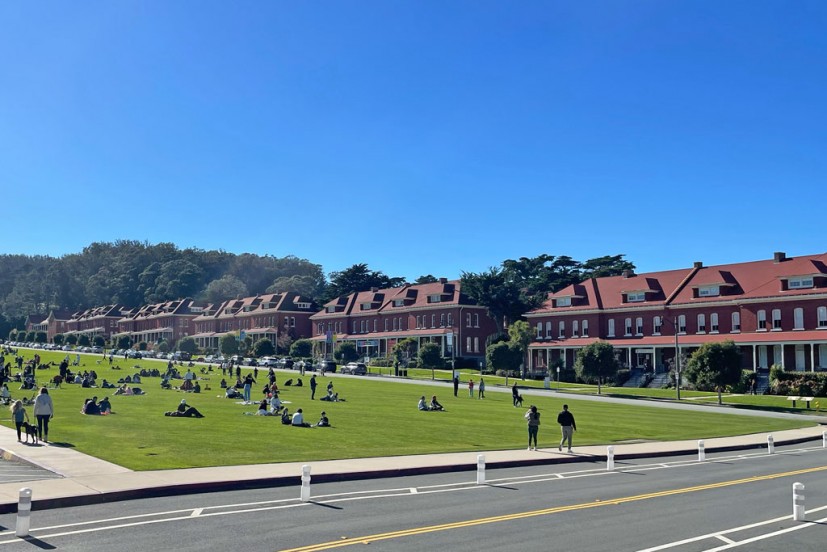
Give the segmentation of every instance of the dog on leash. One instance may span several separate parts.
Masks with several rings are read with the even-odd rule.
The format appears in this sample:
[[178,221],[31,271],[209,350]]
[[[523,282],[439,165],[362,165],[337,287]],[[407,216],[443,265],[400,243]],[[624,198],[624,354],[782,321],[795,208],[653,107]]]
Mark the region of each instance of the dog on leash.
[[516,406],[522,407],[523,403],[523,399],[522,395],[517,395],[515,399],[514,398],[515,403],[515,407]]
[[38,444],[39,440],[38,441],[37,427],[27,422],[23,422],[21,427],[25,430],[26,438],[25,442],[28,443],[31,436],[33,444]]

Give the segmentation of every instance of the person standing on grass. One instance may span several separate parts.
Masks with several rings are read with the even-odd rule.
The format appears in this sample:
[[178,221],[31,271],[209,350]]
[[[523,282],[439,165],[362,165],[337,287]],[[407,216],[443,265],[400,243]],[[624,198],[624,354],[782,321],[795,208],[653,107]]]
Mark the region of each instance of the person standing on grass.
[[252,384],[257,382],[249,372],[244,379],[244,384],[243,388],[244,400],[247,404],[251,402],[251,394]]
[[52,399],[49,395],[46,387],[42,387],[34,402],[34,414],[37,420],[38,430],[38,436],[41,441],[48,442],[48,427],[49,421],[54,415],[54,408]]
[[513,406],[516,407],[518,402],[517,400],[519,396],[519,392],[518,390],[517,383],[515,382],[512,387],[512,392]]
[[468,386],[470,398],[474,398],[474,383],[473,379],[469,379]]
[[459,376],[455,375],[453,379],[453,387],[454,395],[456,398],[458,394],[459,380]]
[[[524,416],[527,421],[528,433],[528,450],[537,450],[537,439],[540,422],[540,414],[535,405],[531,405],[529,409]],[[533,442],[533,449],[532,446],[532,440]]]
[[310,379],[311,400],[315,400],[315,394],[317,386],[316,378],[315,374],[313,374]]
[[557,420],[561,427],[562,437],[560,444],[558,447],[558,451],[562,451],[563,444],[567,441],[568,443],[567,453],[572,453],[572,442],[573,432],[576,431],[576,425],[574,417],[568,410],[568,405],[564,404],[563,409],[558,415]]
[[478,398],[480,399],[485,398],[485,383],[483,378],[481,376],[478,388]]

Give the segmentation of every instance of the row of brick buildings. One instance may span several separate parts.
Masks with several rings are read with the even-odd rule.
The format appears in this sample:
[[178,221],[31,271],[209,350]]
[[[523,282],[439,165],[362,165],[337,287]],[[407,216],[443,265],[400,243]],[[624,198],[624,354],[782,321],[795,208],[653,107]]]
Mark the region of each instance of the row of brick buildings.
[[[589,279],[551,294],[541,307],[524,315],[535,330],[535,339],[529,346],[529,370],[541,370],[558,361],[570,367],[578,350],[599,339],[609,342],[619,351],[622,364],[664,372],[674,361],[676,353],[686,355],[704,343],[732,340],[742,349],[745,367],[756,369],[778,364],[794,370],[827,370],[827,254],[791,258],[777,252],[772,259],[707,267],[698,261],[692,268]],[[127,335],[135,342],[175,341],[191,335],[203,349],[217,349],[221,336],[243,332],[255,339],[312,338],[320,354],[330,353],[341,341],[353,341],[361,355],[387,356],[402,338],[439,344],[444,357],[483,360],[487,340],[497,330],[486,309],[476,304],[461,292],[461,282],[441,279],[437,282],[358,292],[334,299],[320,309],[309,299],[289,292],[236,299],[217,304],[205,304],[187,299],[128,309],[114,304],[68,315],[55,312],[26,329],[46,330],[50,341],[57,333],[84,333],[108,338]]]

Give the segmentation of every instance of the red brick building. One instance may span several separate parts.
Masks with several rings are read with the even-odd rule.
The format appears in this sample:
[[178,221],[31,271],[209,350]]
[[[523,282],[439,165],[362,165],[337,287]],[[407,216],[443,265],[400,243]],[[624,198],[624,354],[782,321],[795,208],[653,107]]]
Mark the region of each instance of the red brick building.
[[30,315],[27,319],[26,326],[27,331],[44,331],[47,335],[47,342],[51,343],[55,335],[67,332],[67,323],[71,318],[73,313],[71,311],[57,310],[50,310],[48,317]]
[[194,332],[193,320],[201,314],[207,305],[188,298],[147,305],[124,312],[124,316],[117,323],[118,330],[114,337],[128,336],[135,343],[145,342],[149,344],[154,344],[163,340],[173,346],[182,338],[189,336]]
[[103,306],[95,307],[73,314],[67,322],[65,326],[66,330],[63,334],[70,335],[88,335],[90,339],[96,336],[101,336],[107,340],[118,331],[118,321],[122,318],[127,310],[121,305],[109,305]]
[[438,343],[444,357],[461,357],[483,362],[487,338],[496,332],[496,326],[489,317],[486,308],[476,305],[466,296],[461,293],[460,281],[449,281],[444,278],[435,283],[412,285],[386,289],[374,289],[337,298],[325,305],[322,311],[312,316],[314,338],[323,354],[331,354],[336,343],[352,340],[362,356],[387,357],[399,340],[413,338],[421,344],[431,342]]
[[789,370],[827,370],[827,253],[791,258],[779,252],[773,259],[708,267],[696,262],[692,268],[591,279],[550,294],[544,305],[525,315],[536,331],[536,339],[529,347],[531,367],[542,369],[558,358],[571,367],[578,349],[599,339],[610,342],[621,354],[620,359],[627,367],[642,367],[663,373],[674,360],[676,348],[685,356],[704,343],[732,340],[741,348],[745,368],[759,369],[778,364]]
[[270,339],[275,345],[286,336],[291,340],[311,337],[311,327],[310,316],[316,312],[317,306],[311,299],[291,292],[275,294],[268,294],[229,300],[219,304],[206,306],[202,313],[193,320],[194,328],[194,337],[200,348],[207,350],[218,350],[220,338],[230,333],[239,333],[243,331],[255,341],[264,338]]

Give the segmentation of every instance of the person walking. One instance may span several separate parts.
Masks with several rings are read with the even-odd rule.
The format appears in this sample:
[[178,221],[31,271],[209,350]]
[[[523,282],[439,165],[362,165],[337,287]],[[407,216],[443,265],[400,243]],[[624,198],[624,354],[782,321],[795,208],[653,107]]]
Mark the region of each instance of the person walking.
[[22,441],[21,436],[21,430],[23,422],[28,422],[29,418],[21,400],[16,400],[10,408],[11,413],[16,429],[18,442]]
[[311,399],[311,400],[315,400],[315,394],[317,386],[316,378],[315,374],[313,374],[310,379]]
[[[537,439],[540,422],[540,414],[535,405],[531,405],[529,409],[524,416],[527,421],[528,433],[528,450],[537,450]],[[532,441],[533,443],[533,449],[532,446]]]
[[33,411],[37,421],[38,431],[38,438],[44,442],[48,442],[48,427],[49,421],[54,415],[54,408],[52,399],[49,395],[46,387],[42,387],[34,402]]
[[519,396],[519,392],[518,390],[517,383],[515,382],[512,387],[512,394],[513,406],[516,407],[518,402],[517,400]]
[[483,378],[481,376],[478,388],[478,398],[480,399],[485,398],[485,383]]
[[256,382],[252,375],[248,373],[245,377],[243,384],[243,388],[244,402],[249,404],[251,401],[251,396],[252,384]]
[[557,420],[561,427],[562,436],[561,441],[558,447],[558,451],[562,451],[563,444],[567,441],[568,445],[567,452],[572,453],[572,442],[573,432],[576,431],[576,425],[574,417],[568,410],[568,405],[564,404],[563,409],[558,415]]
[[454,395],[456,398],[458,394],[459,380],[459,376],[455,374],[453,380],[453,389]]
[[468,386],[470,398],[474,398],[474,383],[473,379],[469,379]]

